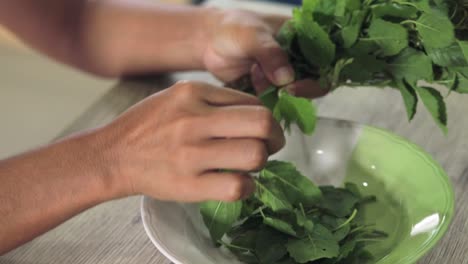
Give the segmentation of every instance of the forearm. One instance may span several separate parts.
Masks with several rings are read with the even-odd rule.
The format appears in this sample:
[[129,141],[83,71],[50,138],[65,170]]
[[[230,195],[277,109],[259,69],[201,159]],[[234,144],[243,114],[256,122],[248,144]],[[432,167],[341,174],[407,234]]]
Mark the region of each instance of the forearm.
[[93,134],[88,134],[67,139],[47,147],[0,162],[0,255],[5,252],[47,231],[80,212],[99,203],[119,196],[118,184],[112,180],[110,171],[106,171],[106,162],[103,154],[97,150],[101,144],[99,138]]
[[0,24],[11,30],[14,34],[28,45],[49,56],[68,64],[72,64],[75,66],[80,66],[84,63],[78,60],[77,54],[80,34],[80,25],[87,1],[83,0],[40,0],[16,0],[10,1],[0,1]]
[[211,34],[212,22],[219,13],[212,9],[187,6],[180,6],[155,3],[145,0],[110,0],[97,2],[88,6],[84,22],[82,38],[87,55],[94,60],[92,64],[98,66],[98,69],[104,69],[104,74],[113,76],[123,74],[161,72],[185,70],[204,70],[203,55],[205,47]]
[[216,11],[206,8],[160,4],[145,0],[105,0],[97,1],[75,0],[16,0],[0,3],[0,22],[6,25],[28,44],[55,59],[93,73],[112,77],[126,74],[183,70],[203,70],[202,58],[204,49],[210,34],[211,19],[217,15]]

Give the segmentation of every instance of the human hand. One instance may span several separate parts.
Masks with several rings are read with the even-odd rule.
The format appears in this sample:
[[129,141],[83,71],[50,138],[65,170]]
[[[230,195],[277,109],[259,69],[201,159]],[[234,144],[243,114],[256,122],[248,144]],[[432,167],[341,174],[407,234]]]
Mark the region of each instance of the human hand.
[[[231,201],[248,197],[255,189],[253,181],[247,172],[262,169],[269,155],[276,152],[283,147],[285,140],[281,127],[274,119],[270,111],[263,107],[257,98],[234,90],[216,87],[204,83],[188,82],[179,82],[172,87],[156,94],[133,107],[109,125],[101,129],[102,137],[108,147],[107,155],[112,173],[122,183],[124,195],[141,194],[149,195],[158,199],[194,202],[205,200],[218,200]],[[236,172],[219,172],[223,169]]]
[[246,11],[230,11],[219,11],[211,23],[214,27],[203,57],[205,67],[221,80],[228,83],[250,73],[253,84],[259,94],[273,84],[281,87],[285,86],[290,93],[300,96],[312,98],[327,94],[327,89],[321,88],[317,81],[309,80],[294,81],[294,72],[289,62],[287,54],[275,40],[275,35],[287,18],[273,15],[262,15]]

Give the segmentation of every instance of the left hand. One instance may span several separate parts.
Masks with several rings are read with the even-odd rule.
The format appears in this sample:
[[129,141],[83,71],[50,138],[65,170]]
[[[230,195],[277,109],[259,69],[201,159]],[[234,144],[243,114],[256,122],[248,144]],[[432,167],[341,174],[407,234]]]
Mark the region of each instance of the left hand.
[[272,84],[279,87],[285,87],[290,93],[300,96],[312,98],[322,96],[327,93],[327,89],[323,88],[314,80],[305,80],[295,81],[294,72],[289,62],[288,55],[275,40],[275,36],[282,25],[288,18],[280,16],[268,15],[262,15],[247,11],[232,10],[219,12],[212,24],[214,28],[203,56],[203,62],[206,68],[218,78],[226,83],[231,82],[245,75],[250,73],[252,81],[257,93],[261,93]]

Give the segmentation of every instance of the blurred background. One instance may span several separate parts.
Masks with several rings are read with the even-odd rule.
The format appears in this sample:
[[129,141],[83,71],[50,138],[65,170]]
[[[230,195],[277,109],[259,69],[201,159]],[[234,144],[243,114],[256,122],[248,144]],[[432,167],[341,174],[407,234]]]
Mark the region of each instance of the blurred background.
[[114,80],[102,80],[77,71],[54,62],[31,50],[15,39],[13,35],[0,27],[0,159],[4,158],[9,156],[49,142],[96,100],[113,86]]

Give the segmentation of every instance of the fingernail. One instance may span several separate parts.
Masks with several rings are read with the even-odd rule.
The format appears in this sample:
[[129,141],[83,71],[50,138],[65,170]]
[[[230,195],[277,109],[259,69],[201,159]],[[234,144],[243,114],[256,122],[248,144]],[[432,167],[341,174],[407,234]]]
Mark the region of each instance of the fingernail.
[[296,94],[296,86],[293,84],[289,84],[291,85],[287,85],[286,87],[282,88],[289,93],[288,94],[295,96]]
[[275,71],[274,76],[275,79],[277,83],[277,85],[285,85],[291,83],[293,80],[294,82],[294,72],[288,67],[282,67]]
[[256,186],[255,185],[255,181],[254,183],[253,179],[251,179],[245,183],[243,187],[243,190],[242,199],[248,199],[252,194],[255,190]]

